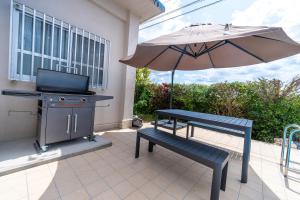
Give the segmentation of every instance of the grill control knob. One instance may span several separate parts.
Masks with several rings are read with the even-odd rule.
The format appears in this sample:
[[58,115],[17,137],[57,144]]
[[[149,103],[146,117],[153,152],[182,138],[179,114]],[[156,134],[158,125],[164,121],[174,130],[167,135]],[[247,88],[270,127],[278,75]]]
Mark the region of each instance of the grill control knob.
[[59,97],[59,102],[61,102],[65,100],[65,98],[63,97]]
[[83,102],[86,102],[86,99],[85,98],[81,98],[82,103]]

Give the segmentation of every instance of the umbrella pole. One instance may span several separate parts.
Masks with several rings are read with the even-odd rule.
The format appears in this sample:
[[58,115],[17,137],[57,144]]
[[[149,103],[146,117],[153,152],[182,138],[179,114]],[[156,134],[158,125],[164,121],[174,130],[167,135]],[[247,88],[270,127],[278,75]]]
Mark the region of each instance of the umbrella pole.
[[[169,95],[169,109],[172,109],[173,93],[174,79],[175,69],[173,69],[172,72],[171,79],[171,83]],[[170,124],[172,124],[171,117],[169,117],[169,119],[167,123]]]
[[[173,94],[174,78],[175,70],[176,70],[184,54],[184,52],[182,52],[175,65],[172,71],[171,82],[170,92],[169,97],[169,108],[172,109],[173,105],[172,106],[173,101],[172,103],[173,99]],[[187,47],[187,45],[185,45],[184,50],[185,51]]]
[[173,94],[174,80],[175,69],[173,70],[172,71],[171,80],[171,84],[169,98],[169,108],[172,109]]
[[[175,71],[179,64],[184,54],[183,52],[182,52],[174,67],[172,71],[171,80],[171,84],[169,98],[169,108],[172,109],[173,105],[173,95],[174,79]],[[172,124],[171,119],[171,117],[169,117],[169,119],[168,124]],[[186,44],[184,50],[186,50],[187,46]]]

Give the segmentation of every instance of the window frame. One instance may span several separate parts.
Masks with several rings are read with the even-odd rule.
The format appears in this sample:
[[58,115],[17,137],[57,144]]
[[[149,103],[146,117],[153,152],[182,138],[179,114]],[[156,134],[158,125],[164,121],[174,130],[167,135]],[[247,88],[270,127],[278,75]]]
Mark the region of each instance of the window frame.
[[[39,61],[41,68],[45,68],[45,59],[50,60],[50,69],[53,70],[62,71],[65,67],[67,73],[82,74],[84,65],[87,71],[85,75],[89,76],[91,80],[89,86],[91,88],[96,88],[107,89],[108,71],[110,56],[110,41],[98,35],[94,34],[70,24],[64,21],[19,3],[12,0],[11,2],[10,31],[10,45],[9,72],[8,76],[9,80],[32,82],[36,82],[35,69],[35,59],[41,59]],[[32,25],[29,27],[32,28],[31,41],[31,50],[25,49],[24,47],[25,39],[24,35],[25,29],[25,20],[28,15],[32,20]],[[36,43],[36,24],[40,19],[42,24],[41,41],[41,47],[40,52],[37,52]],[[47,48],[50,48],[50,55],[45,53],[45,47],[47,24],[49,24],[51,35],[51,39]],[[30,55],[31,59],[31,67],[25,69],[30,70],[30,75],[24,73],[24,56]],[[87,62],[83,63],[85,40],[88,35],[88,43]],[[93,54],[91,59],[90,56],[90,43],[93,43]],[[81,37],[81,47],[77,46],[78,37]],[[19,38],[21,38],[21,47],[19,44]],[[65,32],[67,32],[67,41],[65,37]],[[80,63],[78,60],[78,54],[80,59]],[[54,62],[59,62],[57,63],[54,67]],[[19,29],[21,25],[21,34]],[[80,55],[77,52],[81,50]],[[78,67],[79,66],[80,70],[78,73]],[[54,48],[54,41],[56,45]],[[66,57],[62,58],[64,54]],[[90,59],[93,61],[90,63]],[[104,46],[102,50],[102,45]]]

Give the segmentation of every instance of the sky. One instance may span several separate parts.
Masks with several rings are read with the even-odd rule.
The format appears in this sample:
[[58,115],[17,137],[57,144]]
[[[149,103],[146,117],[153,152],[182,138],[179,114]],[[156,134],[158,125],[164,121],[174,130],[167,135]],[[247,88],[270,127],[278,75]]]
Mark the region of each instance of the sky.
[[[140,30],[139,37],[139,42],[147,41],[156,37],[179,30],[191,24],[200,23],[226,24],[231,23],[234,25],[273,26],[282,27],[293,40],[300,42],[300,20],[299,16],[300,0],[225,0],[220,3],[214,5],[180,17],[173,19],[152,27]],[[210,84],[227,81],[229,82],[238,81],[252,81],[262,77],[270,79],[277,78],[287,83],[294,77],[300,73],[300,55],[296,55],[291,57],[272,62],[249,66],[223,69],[211,69],[195,71],[176,71],[174,79],[175,83],[184,83],[188,84],[193,83]],[[140,29],[154,23],[177,15],[196,8],[217,1],[215,0],[202,0],[191,6],[161,18],[141,25]],[[167,12],[175,9],[194,1],[196,0],[160,0],[165,6]],[[171,76],[170,72],[166,72],[152,71],[150,77],[153,82],[160,83],[166,83],[170,82]]]

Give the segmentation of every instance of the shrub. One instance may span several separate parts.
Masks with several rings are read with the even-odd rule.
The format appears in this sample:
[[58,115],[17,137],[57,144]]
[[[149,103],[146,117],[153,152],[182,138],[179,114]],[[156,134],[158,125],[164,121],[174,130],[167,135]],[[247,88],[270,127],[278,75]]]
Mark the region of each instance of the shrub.
[[[237,82],[229,83],[227,82],[209,85],[191,84],[175,84],[173,92],[173,108],[177,108],[194,111],[201,112],[245,118],[254,120],[254,124],[252,134],[252,138],[268,142],[273,142],[274,137],[281,137],[284,126],[290,123],[300,123],[300,98],[299,94],[300,78],[296,77],[289,83],[284,85],[282,81],[274,79],[268,80],[263,78],[255,81],[243,83]],[[169,84],[156,84],[149,83],[145,84],[137,84],[136,87],[134,111],[137,114],[149,116],[153,115],[155,110],[160,109],[169,108]]]

